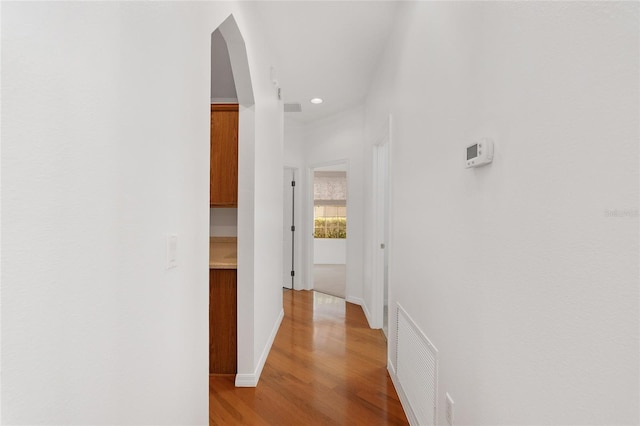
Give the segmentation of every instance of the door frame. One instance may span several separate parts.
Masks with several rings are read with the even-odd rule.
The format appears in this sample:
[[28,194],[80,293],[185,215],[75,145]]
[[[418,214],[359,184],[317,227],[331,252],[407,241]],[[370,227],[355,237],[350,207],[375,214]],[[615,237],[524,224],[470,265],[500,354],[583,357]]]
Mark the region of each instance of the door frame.
[[[314,271],[314,172],[316,168],[340,165],[344,165],[347,175],[347,231],[348,225],[350,206],[349,188],[350,176],[350,167],[348,158],[334,160],[310,164],[307,169],[306,196],[306,209],[304,231],[306,236],[306,257],[305,261],[306,269],[306,284],[305,289],[313,291],[314,283],[313,273]],[[346,245],[346,272],[345,299],[349,298],[349,290],[350,286],[349,277],[349,238],[347,232]]]
[[[293,251],[293,262],[292,266],[295,273],[292,283],[292,290],[300,289],[300,279],[302,275],[301,271],[299,270],[301,265],[300,258],[301,251],[300,248],[300,233],[303,229],[300,225],[300,220],[301,212],[297,205],[301,196],[299,190],[296,194],[296,188],[300,188],[299,181],[300,174],[299,167],[291,165],[284,164],[283,169],[283,173],[291,173],[296,185],[293,190],[292,201],[293,215],[292,219],[295,230],[293,236],[292,253]],[[283,229],[283,237],[285,232],[293,232]],[[283,279],[286,272],[283,271]]]
[[[384,302],[385,298],[384,285],[384,252],[381,253],[380,243],[384,243],[388,261],[387,270],[388,293],[391,293],[391,269],[393,248],[392,239],[392,131],[392,116],[389,115],[372,146],[372,179],[373,191],[372,204],[373,210],[372,233],[372,269],[371,274],[373,283],[372,290],[372,303],[373,307],[372,320],[372,328],[382,328],[384,323]],[[389,206],[387,210],[387,233],[385,242],[384,229],[384,205],[380,199],[379,188],[382,179],[379,161],[380,150],[385,144],[387,149],[386,175],[388,191],[387,196],[387,202]],[[391,303],[386,314],[390,317]],[[391,300],[387,293],[387,301]]]

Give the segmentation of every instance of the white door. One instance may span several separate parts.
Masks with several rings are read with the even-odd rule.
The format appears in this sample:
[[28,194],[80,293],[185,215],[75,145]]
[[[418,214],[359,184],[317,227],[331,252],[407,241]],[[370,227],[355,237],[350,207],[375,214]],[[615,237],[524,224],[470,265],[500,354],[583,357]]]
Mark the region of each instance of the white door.
[[377,309],[378,315],[377,324],[382,327],[384,334],[388,337],[388,325],[389,275],[388,271],[389,259],[389,165],[389,147],[388,140],[384,140],[382,144],[374,146],[374,162],[373,166],[374,178],[374,267],[374,278],[375,282],[374,291],[377,295]]

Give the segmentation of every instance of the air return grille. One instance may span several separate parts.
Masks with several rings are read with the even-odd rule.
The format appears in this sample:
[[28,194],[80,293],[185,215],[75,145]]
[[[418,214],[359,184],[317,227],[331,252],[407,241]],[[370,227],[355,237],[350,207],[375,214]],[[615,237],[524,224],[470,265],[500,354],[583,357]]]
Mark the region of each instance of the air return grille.
[[419,425],[436,425],[437,392],[437,350],[402,307],[398,303],[397,316],[397,332],[396,375]]

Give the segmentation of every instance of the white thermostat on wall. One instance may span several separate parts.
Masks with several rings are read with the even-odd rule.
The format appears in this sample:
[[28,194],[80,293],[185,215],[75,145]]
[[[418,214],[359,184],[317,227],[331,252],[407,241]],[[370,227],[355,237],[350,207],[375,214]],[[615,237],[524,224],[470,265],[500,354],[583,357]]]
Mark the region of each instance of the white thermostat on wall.
[[466,147],[465,166],[467,168],[477,167],[485,165],[492,162],[494,151],[493,140],[486,138],[484,138]]

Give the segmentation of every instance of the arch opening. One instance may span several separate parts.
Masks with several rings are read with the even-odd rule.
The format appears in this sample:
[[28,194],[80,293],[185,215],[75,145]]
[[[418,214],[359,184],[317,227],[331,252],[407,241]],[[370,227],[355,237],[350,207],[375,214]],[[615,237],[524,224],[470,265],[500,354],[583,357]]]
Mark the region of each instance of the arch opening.
[[254,95],[245,43],[235,18],[231,14],[211,34],[211,103],[237,103],[239,107],[238,128],[238,197],[235,227],[237,242],[237,362],[236,386],[256,386],[258,379],[255,375],[254,356],[255,349],[254,334],[254,318],[255,314],[254,295],[254,198],[255,132]]

